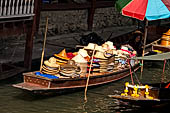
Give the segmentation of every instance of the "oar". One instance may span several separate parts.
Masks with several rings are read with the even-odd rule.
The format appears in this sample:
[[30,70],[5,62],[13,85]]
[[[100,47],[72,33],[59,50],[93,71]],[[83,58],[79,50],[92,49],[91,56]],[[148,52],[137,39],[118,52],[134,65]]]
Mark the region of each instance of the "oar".
[[94,54],[95,52],[96,45],[95,43],[94,49],[92,55],[92,57],[89,71],[87,80],[85,90],[84,97],[85,95],[84,100],[87,101],[87,89],[88,87],[90,74],[93,61]]
[[46,26],[44,38],[44,42],[43,47],[41,59],[40,72],[42,71],[42,67],[43,63],[44,54],[46,42],[47,33],[48,27],[48,18],[47,16],[46,22]]

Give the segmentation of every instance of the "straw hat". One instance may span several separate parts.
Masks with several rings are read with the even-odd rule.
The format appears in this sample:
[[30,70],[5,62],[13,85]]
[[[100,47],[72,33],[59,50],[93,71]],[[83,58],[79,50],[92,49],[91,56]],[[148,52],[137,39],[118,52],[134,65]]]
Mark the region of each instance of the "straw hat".
[[53,68],[43,65],[42,69],[45,71],[50,72],[55,72],[55,73],[59,72],[59,67],[57,68]]
[[71,59],[78,63],[87,63],[87,62],[84,57],[78,54],[79,55],[77,55]]
[[93,43],[89,43],[88,46],[85,46],[84,49],[88,49],[93,50],[99,45]]
[[64,49],[58,54],[54,54],[55,57],[65,60],[69,60],[68,56],[67,58],[66,50]]
[[103,50],[102,46],[97,46],[96,49],[96,51],[104,52],[104,48]]
[[44,64],[49,67],[54,67],[55,68],[60,66],[56,63],[56,58],[52,57],[48,60],[44,61]]
[[162,34],[170,35],[170,29],[165,33]]
[[89,56],[86,50],[82,49],[79,49],[78,54],[79,54],[83,57],[88,57],[86,56],[90,57]]
[[76,68],[78,67],[75,65],[75,61],[73,60],[69,60],[67,64],[65,64],[61,65],[61,69],[66,68],[70,69],[73,68],[71,69]]
[[108,58],[113,57],[113,55],[117,55],[118,54],[117,51],[112,49],[111,51],[111,49],[106,51],[105,50],[104,56]]
[[125,55],[119,54],[116,56],[114,57],[121,58],[127,58]]
[[104,43],[103,45],[102,43],[102,47],[104,51],[107,51],[109,49],[109,45]]
[[97,51],[94,57],[101,59],[108,59],[104,56],[104,52]]
[[121,50],[122,50],[124,54],[129,55],[129,52],[127,51],[129,51],[127,47],[123,46],[122,45]]
[[132,33],[134,34],[143,34],[141,31],[137,30],[134,32]]
[[45,74],[55,75],[59,75],[59,73],[51,72],[46,71],[42,70],[42,73]]
[[117,49],[114,47],[113,42],[109,41],[105,42],[105,44],[107,44],[110,50],[111,49],[115,49],[113,50]]

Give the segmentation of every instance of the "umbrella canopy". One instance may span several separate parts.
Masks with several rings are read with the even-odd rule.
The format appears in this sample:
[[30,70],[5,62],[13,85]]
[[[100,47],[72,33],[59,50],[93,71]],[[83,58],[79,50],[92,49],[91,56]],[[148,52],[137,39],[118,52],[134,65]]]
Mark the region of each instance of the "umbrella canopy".
[[133,0],[120,0],[116,1],[116,2],[115,6],[118,11],[121,12],[123,7],[125,7],[128,3],[132,1]]
[[170,16],[170,1],[168,0],[118,0],[116,3],[116,9],[117,7],[118,11],[121,11],[123,15],[127,16],[141,20],[144,20],[146,18],[148,20],[153,20],[169,18]]

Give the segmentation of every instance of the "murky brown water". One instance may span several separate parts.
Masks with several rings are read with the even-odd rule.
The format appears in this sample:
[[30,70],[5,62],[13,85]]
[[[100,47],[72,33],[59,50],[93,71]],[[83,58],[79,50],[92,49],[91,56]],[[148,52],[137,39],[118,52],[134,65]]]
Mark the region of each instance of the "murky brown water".
[[[157,110],[153,109],[149,110],[134,108],[129,107],[120,105],[120,101],[111,99],[107,95],[111,94],[115,94],[119,93],[123,91],[124,83],[124,82],[129,81],[130,81],[130,76],[126,78],[116,82],[99,87],[92,89],[88,90],[88,102],[84,104],[84,91],[81,91],[65,95],[56,96],[50,97],[40,97],[32,96],[18,89],[12,87],[11,85],[17,83],[22,82],[21,74],[15,77],[4,81],[0,81],[0,113],[128,113],[159,113],[163,113],[163,111],[158,109]],[[163,63],[146,63],[145,66],[143,75],[143,79],[139,80],[143,83],[152,83],[159,82],[162,72],[163,67]],[[170,80],[170,70],[166,64],[166,69],[165,73],[166,77],[166,81]],[[135,74],[140,75],[140,71],[139,71]],[[163,110],[168,111],[168,108]]]

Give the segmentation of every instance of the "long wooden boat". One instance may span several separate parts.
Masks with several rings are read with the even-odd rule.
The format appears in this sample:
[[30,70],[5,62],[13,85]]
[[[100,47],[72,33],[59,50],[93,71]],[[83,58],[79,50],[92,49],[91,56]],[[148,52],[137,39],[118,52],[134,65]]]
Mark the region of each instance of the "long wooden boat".
[[[43,77],[35,75],[36,72],[29,72],[23,74],[24,82],[22,83],[14,84],[13,87],[14,87],[28,91],[35,94],[41,94],[45,95],[52,94],[59,94],[67,92],[85,88],[87,79],[87,77],[71,78],[66,78],[50,79]],[[130,71],[129,68],[125,68],[125,69],[113,71],[114,72],[106,72],[90,75],[89,87],[97,86],[101,85],[115,81],[122,79],[127,76],[130,75]],[[134,67],[134,71],[135,71],[140,68],[139,64],[136,64]]]
[[134,89],[133,88],[129,88],[128,95],[124,96],[126,95],[109,95],[109,97],[121,100],[125,102],[127,102],[131,105],[136,105],[142,107],[162,107],[168,105],[170,102],[170,82],[166,82],[168,83],[157,83],[147,85],[149,86],[149,91],[148,89],[149,95],[152,98],[147,98],[146,96],[145,89],[140,89],[139,93],[138,91],[139,96],[138,97],[134,96],[131,96],[133,92]]

